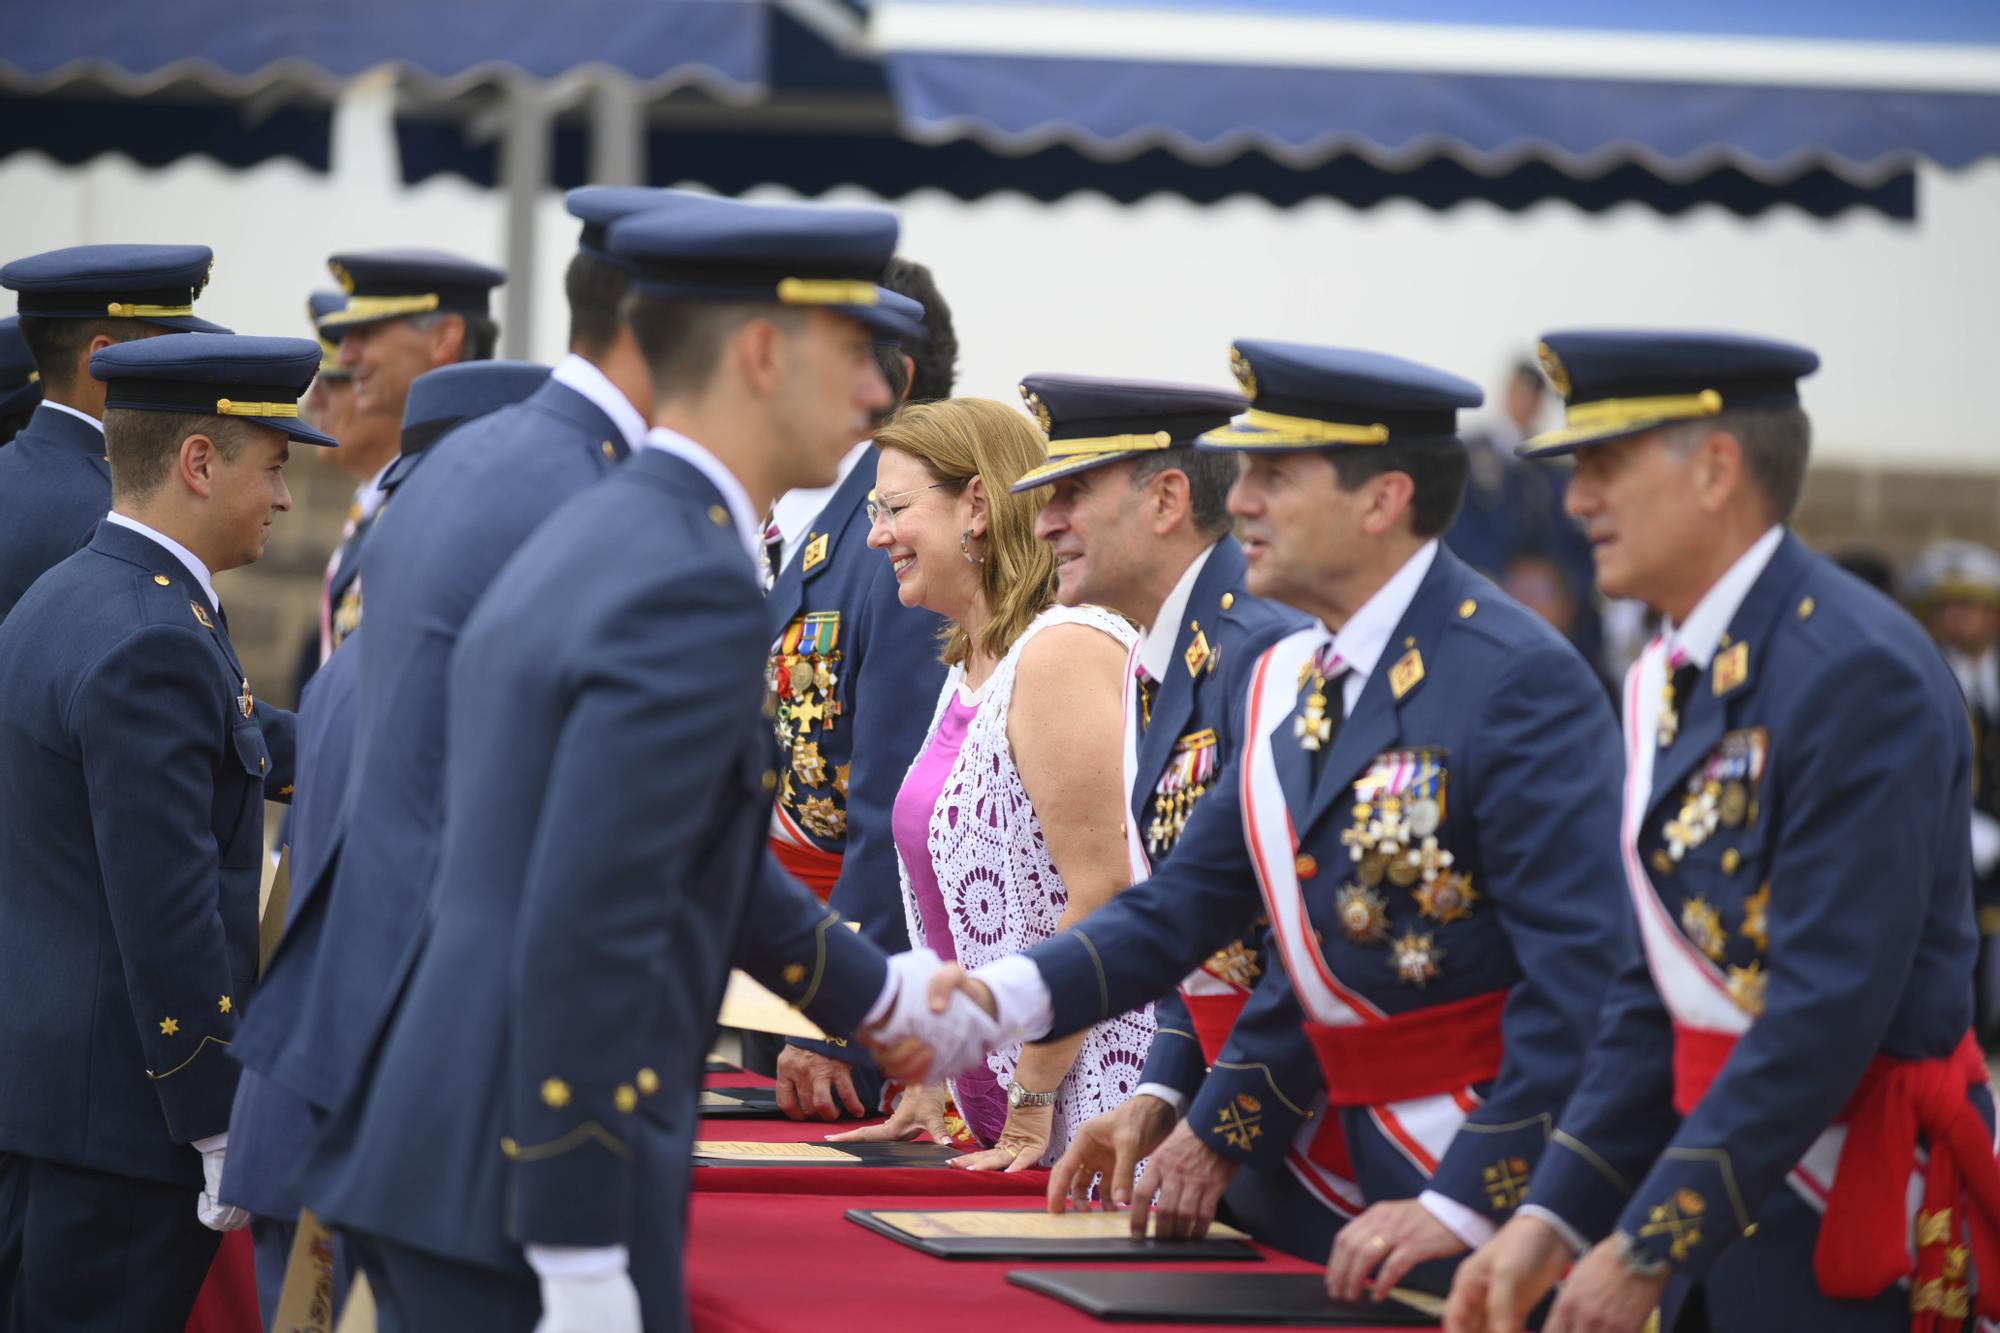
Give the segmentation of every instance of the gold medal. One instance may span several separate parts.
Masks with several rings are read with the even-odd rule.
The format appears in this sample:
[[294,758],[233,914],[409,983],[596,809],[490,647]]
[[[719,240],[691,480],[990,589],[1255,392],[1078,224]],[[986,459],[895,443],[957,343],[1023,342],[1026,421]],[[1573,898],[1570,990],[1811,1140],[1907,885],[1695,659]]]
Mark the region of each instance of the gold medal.
[[1362,856],[1356,867],[1356,876],[1362,884],[1370,888],[1376,887],[1383,881],[1388,868],[1389,858],[1381,854],[1372,852]]
[[1723,825],[1732,828],[1740,826],[1748,812],[1749,800],[1747,787],[1741,782],[1731,781],[1723,787],[1719,802],[1719,817]]
[[789,682],[791,693],[796,696],[803,696],[811,691],[815,682],[815,671],[811,662],[804,658],[796,658],[791,661],[789,669]]
[[1336,909],[1344,932],[1349,940],[1359,944],[1372,944],[1381,942],[1387,934],[1386,904],[1382,897],[1367,888],[1356,885],[1343,886],[1337,897]]
[[1415,862],[1400,856],[1388,859],[1387,875],[1391,883],[1397,887],[1406,889],[1417,883],[1421,876],[1421,872]]
[[1718,910],[1701,896],[1697,895],[1684,901],[1680,919],[1682,930],[1692,944],[1713,961],[1721,962],[1725,955],[1727,940]]
[[1390,963],[1400,981],[1422,988],[1439,975],[1439,963],[1445,952],[1435,946],[1431,933],[1411,930],[1398,937],[1391,948]]
[[1309,752],[1317,752],[1322,746],[1330,741],[1332,736],[1332,722],[1325,713],[1327,698],[1317,687],[1307,699],[1302,712],[1294,721],[1293,732],[1301,747]]
[[1415,899],[1424,915],[1444,925],[1470,917],[1473,903],[1481,896],[1472,887],[1470,877],[1456,873],[1445,873],[1415,891]]

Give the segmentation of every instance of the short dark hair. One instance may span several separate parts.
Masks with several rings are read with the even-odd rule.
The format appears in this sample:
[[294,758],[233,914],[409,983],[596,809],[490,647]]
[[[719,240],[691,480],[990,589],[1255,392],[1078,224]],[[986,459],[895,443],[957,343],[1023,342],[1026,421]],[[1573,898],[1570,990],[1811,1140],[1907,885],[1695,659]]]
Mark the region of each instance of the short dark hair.
[[1719,416],[1683,424],[1674,428],[1675,443],[1688,449],[1713,432],[1727,432],[1738,441],[1748,474],[1769,503],[1774,522],[1788,522],[1797,506],[1810,457],[1811,429],[1809,416],[1800,406],[1769,410],[1725,412]]
[[1134,456],[1131,477],[1133,486],[1142,486],[1152,477],[1167,470],[1180,470],[1188,479],[1193,523],[1203,533],[1219,534],[1230,527],[1232,519],[1227,509],[1228,495],[1240,472],[1235,455],[1226,452],[1204,451],[1191,446],[1176,446],[1167,449],[1144,452]]
[[900,256],[891,259],[882,276],[880,285],[923,304],[925,333],[921,342],[906,349],[914,364],[908,399],[911,404],[949,399],[954,391],[958,344],[949,307],[927,266]]
[[142,501],[153,495],[172,473],[182,443],[189,435],[202,434],[213,440],[224,460],[232,461],[239,456],[250,436],[251,423],[199,413],[169,413],[123,408],[109,408],[104,417],[107,456],[115,501]]
[[88,375],[87,368],[79,367],[78,361],[84,349],[96,338],[102,336],[121,343],[169,331],[132,318],[79,319],[24,315],[19,318],[19,331],[46,389],[55,393],[68,393],[77,387],[79,375]]
[[572,258],[565,275],[565,290],[570,309],[569,341],[572,349],[586,356],[602,355],[616,339],[622,322],[621,307],[631,287],[630,274],[625,268],[592,254],[580,251]]
[[751,320],[762,318],[792,330],[804,322],[803,308],[757,303],[720,303],[652,298],[634,293],[625,304],[626,316],[648,366],[658,401],[702,391],[713,376],[728,339]]
[[911,383],[910,362],[900,344],[877,344],[873,348],[876,361],[889,389],[890,405],[875,416],[875,430],[893,421],[903,405],[905,394]]
[[1452,524],[1462,501],[1469,473],[1469,454],[1461,441],[1454,436],[1445,442],[1399,443],[1335,450],[1330,454],[1340,489],[1351,492],[1373,477],[1389,472],[1403,472],[1412,479],[1413,493],[1409,508],[1413,535],[1422,538],[1439,536]]

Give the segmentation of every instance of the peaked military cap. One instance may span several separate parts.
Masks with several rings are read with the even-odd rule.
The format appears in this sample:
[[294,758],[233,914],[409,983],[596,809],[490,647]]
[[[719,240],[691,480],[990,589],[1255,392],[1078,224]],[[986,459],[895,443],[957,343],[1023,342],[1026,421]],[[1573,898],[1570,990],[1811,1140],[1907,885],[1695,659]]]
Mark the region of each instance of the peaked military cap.
[[193,315],[194,304],[207,283],[214,263],[211,249],[200,245],[101,244],[70,247],[15,260],[0,268],[0,285],[18,293],[17,314],[42,318],[130,318],[173,330],[227,333],[228,329]]
[[1481,405],[1484,392],[1473,382],[1411,360],[1369,351],[1262,340],[1240,340],[1231,348],[1231,369],[1252,404],[1235,422],[1204,434],[1198,443],[1203,448],[1237,451],[1356,448],[1395,443],[1447,443],[1457,439],[1457,412]]
[[347,297],[342,308],[319,319],[319,328],[336,334],[355,326],[435,312],[488,315],[490,290],[506,280],[504,271],[441,250],[397,249],[335,254],[327,265]]
[[284,432],[290,440],[333,447],[337,441],[300,423],[297,404],[318,371],[319,347],[309,339],[186,333],[124,342],[101,349],[90,358],[90,373],[107,385],[106,408],[221,416],[246,420]]
[[338,347],[337,339],[329,339],[321,321],[345,308],[347,298],[343,292],[322,290],[312,293],[307,300],[308,320],[313,326],[321,348],[320,376],[331,379],[351,379],[351,371],[337,363]]
[[634,267],[636,288],[644,295],[671,300],[729,303],[766,303],[827,309],[856,319],[872,332],[902,338],[908,328],[905,318],[887,313],[878,278],[893,255],[899,231],[895,215],[885,210],[812,204],[762,204],[710,196],[690,195],[674,206],[630,215],[611,224],[606,235],[612,256]]
[[665,188],[626,186],[584,186],[569,191],[565,197],[565,207],[569,213],[583,223],[577,248],[599,258],[615,260],[608,246],[607,234],[611,224],[625,217],[669,208],[691,199],[698,200],[711,197],[691,191]]
[[11,415],[31,410],[41,397],[40,379],[19,329],[18,317],[10,316],[0,320],[0,415]]
[[1677,423],[1734,411],[1779,409],[1799,406],[1797,382],[1819,368],[1818,356],[1802,346],[1729,333],[1615,330],[1551,332],[1539,343],[1538,354],[1545,376],[1566,405],[1565,426],[1532,438],[1516,451],[1523,457],[1558,456]]
[[401,455],[389,472],[392,476],[405,459],[414,457],[459,424],[521,400],[538,390],[551,374],[550,366],[524,361],[496,360],[450,364],[424,373],[411,382],[401,428]]
[[874,341],[880,345],[902,348],[922,341],[927,331],[924,322],[925,308],[919,301],[887,288],[878,288],[874,323],[870,326]]
[[1971,541],[1952,540],[1933,543],[1918,553],[1905,577],[1905,600],[1923,612],[1945,601],[1970,601],[2000,607],[2000,554],[1988,547]]
[[1204,386],[1041,373],[1023,378],[1018,390],[1049,443],[1047,461],[1023,474],[1009,489],[1016,493],[1150,451],[1192,445],[1205,433],[1225,426],[1248,405],[1241,395]]

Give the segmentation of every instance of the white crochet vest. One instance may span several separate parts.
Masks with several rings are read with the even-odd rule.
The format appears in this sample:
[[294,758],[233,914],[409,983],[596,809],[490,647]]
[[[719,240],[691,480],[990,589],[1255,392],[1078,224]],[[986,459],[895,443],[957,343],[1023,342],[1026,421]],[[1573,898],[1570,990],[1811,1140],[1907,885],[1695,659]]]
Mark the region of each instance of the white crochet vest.
[[[1096,607],[1051,607],[1028,626],[998,664],[931,815],[927,843],[960,963],[969,969],[1024,950],[1054,934],[1069,894],[1050,858],[1041,827],[1015,765],[1007,735],[1007,719],[1019,656],[1031,638],[1050,625],[1077,623],[1099,629],[1129,650],[1137,634],[1122,618]],[[1062,1152],[1078,1125],[1122,1103],[1136,1088],[1155,1031],[1151,1005],[1091,1027],[1069,1074],[1057,1090],[1048,1162]],[[900,883],[912,941],[925,939],[908,873],[899,853]],[[919,761],[964,676],[960,665],[945,680]],[[987,1062],[1003,1089],[1011,1078],[1021,1050],[1018,1044],[988,1057]]]

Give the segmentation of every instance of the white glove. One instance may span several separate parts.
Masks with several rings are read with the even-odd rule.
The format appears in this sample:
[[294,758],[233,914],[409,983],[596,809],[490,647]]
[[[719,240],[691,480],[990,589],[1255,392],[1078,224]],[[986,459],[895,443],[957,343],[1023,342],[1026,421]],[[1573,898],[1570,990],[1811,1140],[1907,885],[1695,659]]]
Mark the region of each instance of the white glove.
[[202,1225],[219,1232],[236,1230],[246,1225],[251,1218],[245,1210],[222,1202],[220,1196],[227,1137],[227,1132],[195,1141],[194,1145],[202,1156],[205,1186],[197,1201],[197,1216]]
[[982,1065],[985,1055],[1006,1045],[995,1022],[963,993],[954,993],[944,1014],[931,1013],[928,1002],[928,983],[943,963],[931,949],[919,948],[890,957],[889,966],[896,990],[887,1015],[869,1035],[870,1040],[885,1045],[906,1037],[921,1041],[931,1049],[932,1059],[919,1081],[933,1082],[964,1073]]
[[2000,860],[2000,823],[1992,816],[1975,810],[1971,816],[1971,842],[1973,866],[1976,877],[1985,878]]
[[533,1333],[642,1333],[642,1319],[638,1294],[629,1274],[629,1252],[625,1246],[581,1247],[527,1245],[526,1258],[539,1277],[542,1313]]

